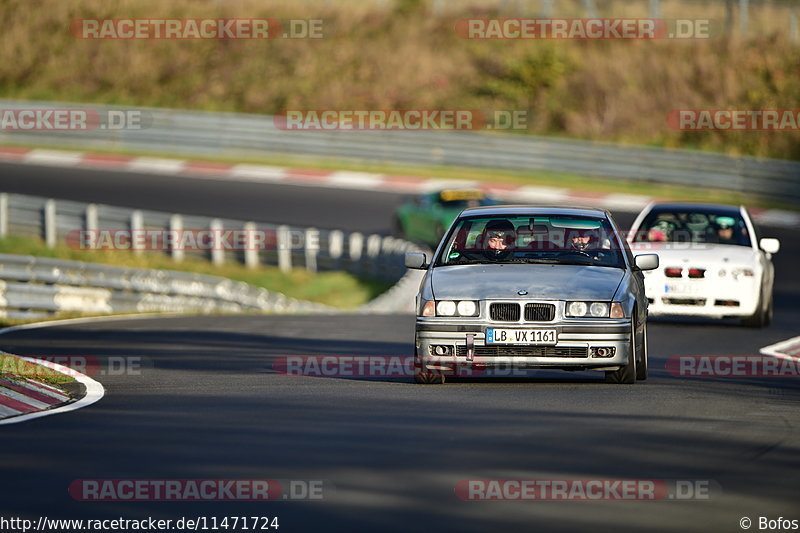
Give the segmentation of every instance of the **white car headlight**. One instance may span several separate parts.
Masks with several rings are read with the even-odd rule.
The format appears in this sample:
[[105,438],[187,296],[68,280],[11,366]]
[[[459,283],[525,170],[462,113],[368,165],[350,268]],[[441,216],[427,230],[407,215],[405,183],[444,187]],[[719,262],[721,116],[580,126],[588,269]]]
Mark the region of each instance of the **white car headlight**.
[[[576,318],[588,317],[597,318],[608,318],[610,315],[611,305],[607,302],[568,302],[566,308],[566,316]],[[617,309],[614,310],[620,315],[621,306]]]
[[475,301],[466,300],[458,302],[457,307],[457,311],[460,316],[476,316],[477,306]]
[[570,302],[567,306],[566,312],[567,316],[576,317],[581,317],[585,316],[588,310],[588,307],[585,302]]
[[438,301],[436,305],[436,312],[437,316],[454,316],[456,313],[456,305],[454,301]]

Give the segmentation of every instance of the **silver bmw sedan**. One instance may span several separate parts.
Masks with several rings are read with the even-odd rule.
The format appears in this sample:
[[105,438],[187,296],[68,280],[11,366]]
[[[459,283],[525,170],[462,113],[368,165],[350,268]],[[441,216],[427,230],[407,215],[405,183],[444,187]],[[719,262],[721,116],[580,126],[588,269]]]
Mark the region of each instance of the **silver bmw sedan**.
[[657,254],[634,255],[608,211],[598,209],[518,206],[491,206],[466,209],[456,218],[430,259],[423,253],[407,253],[405,260],[407,268],[427,270],[418,293],[415,341],[415,381],[419,383],[444,383],[446,376],[499,376],[531,369],[604,370],[606,382],[630,384],[647,378],[647,306],[642,271],[658,268]]

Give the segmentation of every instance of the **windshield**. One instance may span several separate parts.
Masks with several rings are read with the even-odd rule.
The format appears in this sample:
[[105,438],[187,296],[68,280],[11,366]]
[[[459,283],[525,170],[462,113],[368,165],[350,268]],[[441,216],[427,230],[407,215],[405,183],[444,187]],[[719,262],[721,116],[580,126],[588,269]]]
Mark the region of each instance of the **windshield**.
[[644,219],[639,229],[634,236],[634,242],[667,242],[720,244],[744,246],[751,246],[750,235],[744,220],[738,212],[727,210],[723,211],[705,210],[653,210]]
[[588,265],[625,268],[623,253],[609,221],[604,218],[569,216],[528,215],[524,216],[495,216],[467,217],[460,219],[451,233],[434,266],[493,263],[530,263]]

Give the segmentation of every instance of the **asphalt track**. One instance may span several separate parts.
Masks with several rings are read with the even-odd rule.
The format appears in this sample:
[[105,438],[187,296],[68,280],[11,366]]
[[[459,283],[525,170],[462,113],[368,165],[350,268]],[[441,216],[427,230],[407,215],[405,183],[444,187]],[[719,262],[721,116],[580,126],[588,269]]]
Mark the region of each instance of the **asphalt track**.
[[[651,379],[633,386],[606,385],[595,374],[540,373],[526,379],[462,380],[439,387],[418,387],[405,378],[289,377],[276,371],[275,362],[285,355],[410,355],[414,318],[406,316],[267,317],[249,316],[148,318],[66,325],[19,331],[0,336],[0,349],[26,355],[85,355],[104,363],[118,357],[142,358],[142,372],[96,376],[108,390],[103,401],[80,411],[5,427],[2,432],[0,516],[83,518],[279,515],[282,531],[587,531],[741,531],[739,519],[760,517],[800,519],[800,422],[798,378],[694,378],[673,376],[665,369],[667,358],[682,355],[755,355],[760,347],[798,334],[800,283],[795,267],[800,257],[793,231],[765,228],[763,234],[780,238],[784,248],[775,258],[777,275],[775,321],[770,328],[755,331],[730,323],[657,320],[649,328]],[[2,190],[71,198],[160,209],[277,221],[273,213],[304,217],[302,222],[324,227],[326,219],[387,231],[389,213],[400,198],[394,195],[288,186],[225,183],[122,174],[99,176],[89,172],[19,166],[2,168]],[[66,492],[73,479],[107,479],[193,479],[200,478],[325,480],[334,486],[321,501],[233,502],[78,502]],[[468,502],[455,497],[454,488],[461,479],[679,479],[711,482],[709,500],[640,502]],[[630,223],[631,214],[619,214],[621,224]]]

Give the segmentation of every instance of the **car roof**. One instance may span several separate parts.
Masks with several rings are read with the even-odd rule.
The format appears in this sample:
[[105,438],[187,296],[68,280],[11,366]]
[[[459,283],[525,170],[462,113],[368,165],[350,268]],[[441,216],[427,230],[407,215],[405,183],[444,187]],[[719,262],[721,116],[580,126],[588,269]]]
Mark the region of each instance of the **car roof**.
[[501,205],[497,206],[483,206],[466,208],[461,213],[460,217],[471,216],[479,216],[484,215],[488,216],[535,215],[577,216],[598,217],[610,217],[608,211],[604,209],[589,207],[542,206],[520,205]]
[[714,212],[728,212],[732,214],[739,214],[741,208],[740,206],[725,204],[702,203],[692,202],[661,202],[657,203],[653,203],[650,207],[650,211],[663,211],[674,210],[678,211],[685,210],[706,210]]

